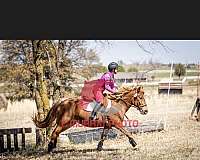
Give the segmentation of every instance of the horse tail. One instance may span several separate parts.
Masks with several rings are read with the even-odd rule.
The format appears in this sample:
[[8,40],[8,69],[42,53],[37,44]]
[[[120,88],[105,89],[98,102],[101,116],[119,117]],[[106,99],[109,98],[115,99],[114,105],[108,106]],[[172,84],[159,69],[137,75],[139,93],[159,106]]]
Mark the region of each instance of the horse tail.
[[56,118],[56,112],[58,107],[60,103],[61,102],[58,102],[54,104],[49,111],[45,119],[41,121],[38,120],[37,116],[34,116],[32,119],[34,123],[36,126],[36,127],[41,128],[46,128],[50,126]]

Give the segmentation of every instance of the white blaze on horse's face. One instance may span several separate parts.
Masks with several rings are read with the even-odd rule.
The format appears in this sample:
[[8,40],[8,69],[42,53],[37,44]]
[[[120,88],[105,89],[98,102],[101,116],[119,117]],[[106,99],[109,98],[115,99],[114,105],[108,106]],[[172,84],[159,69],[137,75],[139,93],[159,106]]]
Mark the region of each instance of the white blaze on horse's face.
[[147,114],[148,112],[147,106],[145,101],[143,87],[139,86],[136,90],[136,93],[134,94],[133,103],[138,109],[139,110],[141,114]]

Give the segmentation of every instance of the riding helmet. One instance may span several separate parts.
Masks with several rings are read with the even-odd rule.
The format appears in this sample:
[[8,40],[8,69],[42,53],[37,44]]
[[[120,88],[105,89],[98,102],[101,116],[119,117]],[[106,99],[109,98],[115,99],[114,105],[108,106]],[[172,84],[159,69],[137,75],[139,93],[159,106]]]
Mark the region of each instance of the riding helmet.
[[118,68],[118,64],[115,62],[111,62],[108,66],[108,70],[111,72],[113,69],[117,69]]

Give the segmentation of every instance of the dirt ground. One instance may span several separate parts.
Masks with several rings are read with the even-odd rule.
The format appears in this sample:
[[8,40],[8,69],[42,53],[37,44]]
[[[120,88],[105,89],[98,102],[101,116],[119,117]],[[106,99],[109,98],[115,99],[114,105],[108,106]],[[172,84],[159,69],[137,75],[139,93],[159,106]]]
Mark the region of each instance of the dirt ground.
[[[6,153],[0,154],[0,159],[52,159],[77,159],[75,160],[84,159],[138,159],[145,160],[166,159],[173,160],[200,159],[200,143],[198,137],[200,137],[200,123],[189,120],[189,116],[196,99],[196,87],[185,87],[182,95],[170,95],[170,98],[166,95],[157,95],[157,87],[145,87],[145,94],[149,112],[147,115],[141,115],[136,109],[132,108],[127,112],[127,116],[131,119],[136,119],[140,122],[148,120],[164,120],[166,123],[166,129],[162,131],[158,132],[134,134],[135,140],[138,144],[136,148],[134,148],[129,144],[128,140],[124,135],[113,140],[106,140],[104,143],[104,150],[100,152],[96,151],[97,141],[91,143],[79,144],[73,144],[66,140],[61,135],[59,138],[58,146],[54,152],[49,154],[46,149],[36,149],[33,147],[35,142],[34,133],[27,136],[26,150],[12,153]],[[9,106],[7,112],[0,111],[0,128],[25,127],[32,127],[34,131],[35,127],[31,121],[31,117],[36,110],[34,103],[27,100],[22,103],[15,103]],[[77,128],[73,128],[68,131],[77,130]],[[81,129],[86,130],[86,127]]]

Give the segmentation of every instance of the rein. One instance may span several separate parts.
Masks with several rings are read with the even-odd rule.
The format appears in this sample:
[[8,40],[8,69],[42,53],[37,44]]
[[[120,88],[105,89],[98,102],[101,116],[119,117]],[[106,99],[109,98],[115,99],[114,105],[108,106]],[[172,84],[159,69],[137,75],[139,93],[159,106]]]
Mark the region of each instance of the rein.
[[[124,100],[120,97],[113,97],[113,96],[109,94],[109,95],[112,99],[113,101],[114,99],[119,101],[120,100],[124,102],[126,106],[130,107],[129,108],[133,106],[133,104],[132,106],[129,102],[129,104]],[[126,113],[124,113],[124,115],[129,121],[128,115],[127,117]]]
[[[120,101],[120,100],[125,103],[126,106],[130,108],[130,107],[134,107],[138,110],[140,111],[141,109],[140,110],[141,105],[140,107],[138,106],[133,105],[127,102],[123,99],[122,100],[121,95],[122,94],[113,96],[109,94],[109,96],[108,94],[109,99],[114,100]],[[128,115],[127,117],[126,113],[124,113],[124,115],[129,121]],[[145,106],[145,105],[144,104],[144,106]]]
[[128,116],[125,114],[123,115],[129,120]]

